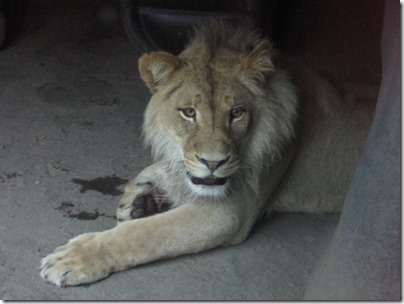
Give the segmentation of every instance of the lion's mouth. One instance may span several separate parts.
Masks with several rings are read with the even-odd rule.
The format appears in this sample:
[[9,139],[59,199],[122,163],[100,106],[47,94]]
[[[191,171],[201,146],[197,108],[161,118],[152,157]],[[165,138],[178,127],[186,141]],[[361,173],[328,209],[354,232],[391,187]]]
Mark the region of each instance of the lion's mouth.
[[192,183],[196,185],[215,186],[220,186],[225,184],[227,180],[227,178],[223,178],[217,177],[213,175],[208,176],[203,178],[200,178],[189,175],[189,177]]

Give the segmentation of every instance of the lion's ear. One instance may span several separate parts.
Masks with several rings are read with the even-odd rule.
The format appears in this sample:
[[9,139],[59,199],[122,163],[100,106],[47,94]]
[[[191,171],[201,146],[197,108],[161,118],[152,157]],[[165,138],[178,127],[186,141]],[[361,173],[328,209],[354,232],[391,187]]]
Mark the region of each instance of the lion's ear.
[[153,94],[158,90],[159,86],[162,86],[168,83],[174,71],[178,69],[181,64],[180,60],[176,57],[168,53],[164,52],[151,52],[153,53],[145,54],[139,58],[138,67],[141,77]]
[[272,60],[272,55],[273,51],[271,43],[265,39],[255,46],[251,52],[249,53],[242,59],[240,67],[240,80],[245,83],[249,86],[254,86],[258,83],[261,83],[265,81],[267,75],[274,71],[274,66]]

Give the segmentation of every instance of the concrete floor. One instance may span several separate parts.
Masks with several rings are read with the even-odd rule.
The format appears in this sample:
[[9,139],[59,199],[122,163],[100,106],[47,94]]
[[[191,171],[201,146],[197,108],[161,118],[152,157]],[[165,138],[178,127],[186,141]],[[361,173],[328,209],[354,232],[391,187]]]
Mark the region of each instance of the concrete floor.
[[137,59],[141,52],[129,42],[118,18],[102,18],[102,8],[118,9],[116,1],[87,1],[37,1],[28,8],[15,39],[4,49],[0,51],[0,190],[1,194],[0,205],[0,298],[6,300],[204,300],[296,300],[302,298],[308,278],[327,245],[338,222],[338,215],[321,215],[283,214],[262,221],[248,240],[240,245],[153,263],[115,274],[93,285],[68,288],[60,288],[46,283],[39,276],[38,271],[41,258],[76,235],[86,232],[104,230],[115,226],[114,214],[123,184],[151,162],[149,151],[143,149],[140,134],[143,113],[150,94],[137,75]]

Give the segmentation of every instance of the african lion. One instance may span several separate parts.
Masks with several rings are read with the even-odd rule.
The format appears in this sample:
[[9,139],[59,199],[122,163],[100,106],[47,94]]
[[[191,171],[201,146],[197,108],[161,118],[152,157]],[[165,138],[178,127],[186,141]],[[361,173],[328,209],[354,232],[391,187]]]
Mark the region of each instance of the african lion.
[[[47,281],[60,286],[78,285],[97,281],[113,273],[155,260],[198,252],[219,246],[233,245],[244,241],[254,225],[270,206],[277,210],[316,212],[331,212],[340,210],[363,140],[364,128],[353,128],[338,101],[327,95],[327,88],[317,91],[306,84],[308,98],[304,103],[298,99],[295,88],[268,40],[256,32],[218,22],[214,22],[197,28],[187,48],[177,57],[165,52],[155,52],[143,55],[139,61],[139,74],[153,94],[146,110],[143,129],[146,144],[150,145],[156,162],[142,171],[126,188],[117,210],[118,226],[107,231],[83,234],[71,240],[43,259],[40,274]],[[298,76],[303,82],[311,72]]]

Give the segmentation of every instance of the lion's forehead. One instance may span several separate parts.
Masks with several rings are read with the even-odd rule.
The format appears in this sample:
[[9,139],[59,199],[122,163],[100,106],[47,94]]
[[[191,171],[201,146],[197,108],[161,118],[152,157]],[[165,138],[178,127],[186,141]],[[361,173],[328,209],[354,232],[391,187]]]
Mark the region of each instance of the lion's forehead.
[[252,95],[243,86],[230,76],[224,74],[205,67],[198,70],[194,68],[186,73],[181,77],[180,84],[172,99],[177,105],[200,107],[207,107],[221,109],[228,109],[236,105],[247,103],[252,99]]

